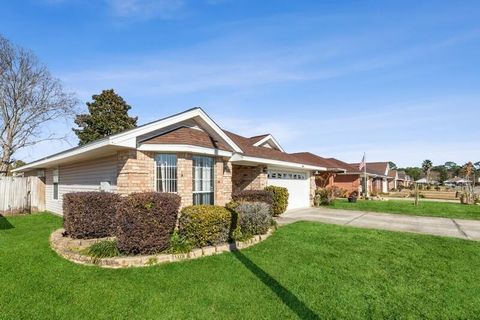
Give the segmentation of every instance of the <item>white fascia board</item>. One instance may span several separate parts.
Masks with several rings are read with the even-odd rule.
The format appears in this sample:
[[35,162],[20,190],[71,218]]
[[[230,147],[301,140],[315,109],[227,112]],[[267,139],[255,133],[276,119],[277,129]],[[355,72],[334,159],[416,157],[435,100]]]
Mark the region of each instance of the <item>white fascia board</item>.
[[271,165],[282,167],[301,169],[307,170],[318,171],[327,171],[327,168],[297,163],[277,160],[261,158],[255,157],[245,156],[238,154],[234,154],[230,161],[237,162],[242,161],[256,163]]
[[110,137],[111,144],[125,147],[134,148],[138,147],[136,139],[137,137],[162,128],[170,126],[183,121],[198,117],[206,123],[210,127],[230,146],[237,152],[243,152],[221,129],[201,108],[196,108],[180,114],[142,126],[136,129],[130,130],[124,133],[117,134]]
[[78,147],[73,149],[69,151],[68,150],[33,162],[13,170],[11,172],[22,172],[27,170],[31,168],[40,167],[49,163],[60,160],[77,155],[90,151],[109,145],[109,139],[103,139],[96,142],[91,143],[82,147]]
[[273,136],[269,134],[270,135],[268,135],[254,144],[254,146],[260,146],[270,140],[280,151],[285,152],[284,150],[281,146]]
[[184,152],[202,154],[218,156],[227,157],[231,157],[233,152],[226,151],[210,148],[201,147],[189,145],[175,144],[143,144],[138,147],[138,150],[142,151],[161,152]]

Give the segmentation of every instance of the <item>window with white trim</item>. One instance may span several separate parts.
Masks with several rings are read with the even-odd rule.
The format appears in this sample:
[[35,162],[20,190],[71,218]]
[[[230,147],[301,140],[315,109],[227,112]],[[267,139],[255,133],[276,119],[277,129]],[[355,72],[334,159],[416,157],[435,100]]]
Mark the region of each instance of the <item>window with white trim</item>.
[[303,180],[307,179],[307,175],[306,173],[296,172],[287,172],[272,170],[268,170],[268,178],[273,179],[284,179],[299,180]]
[[192,165],[193,173],[193,205],[204,204],[214,204],[214,160],[212,157],[200,156],[193,156],[193,167]]
[[177,192],[177,156],[174,154],[155,154],[156,180],[156,192],[166,192],[173,193]]

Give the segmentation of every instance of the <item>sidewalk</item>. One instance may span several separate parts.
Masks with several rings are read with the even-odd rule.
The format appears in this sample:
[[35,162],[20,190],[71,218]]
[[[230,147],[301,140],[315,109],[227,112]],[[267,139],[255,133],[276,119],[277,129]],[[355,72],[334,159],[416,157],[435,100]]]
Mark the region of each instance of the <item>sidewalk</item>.
[[460,238],[463,239],[480,241],[480,220],[451,219],[447,218],[416,216],[359,211],[346,210],[323,208],[308,208],[302,209],[290,210],[277,219],[279,225],[289,224],[298,221],[314,221],[332,224],[345,225],[357,227],[385,230],[417,233]]

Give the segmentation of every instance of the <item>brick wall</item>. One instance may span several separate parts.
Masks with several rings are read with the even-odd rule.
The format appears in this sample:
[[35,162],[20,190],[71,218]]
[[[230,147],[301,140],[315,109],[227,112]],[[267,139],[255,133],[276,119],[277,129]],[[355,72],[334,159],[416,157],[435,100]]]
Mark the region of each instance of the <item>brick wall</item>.
[[350,193],[354,191],[359,191],[360,183],[360,176],[358,175],[336,175],[334,179],[334,185],[338,187],[347,190],[349,194]]
[[188,206],[193,204],[193,182],[192,159],[192,154],[186,153],[177,153],[177,191],[181,198],[181,206],[183,207]]
[[134,192],[154,191],[154,162],[153,153],[149,152],[144,152],[136,150],[126,150],[117,152],[117,167],[118,171],[117,184],[117,192],[121,194],[128,194]]
[[232,190],[232,163],[221,158],[216,158],[215,165],[215,204],[223,206],[231,200]]
[[265,166],[245,166],[233,165],[232,170],[232,185],[233,192],[244,190],[263,190],[267,185],[267,174],[264,170]]
[[315,194],[317,187],[316,176],[313,174],[311,174],[310,178],[309,176],[310,188],[310,206],[314,206],[314,200]]
[[[134,192],[155,191],[155,172],[154,153],[135,150],[117,152],[117,164],[118,170],[117,189],[120,194],[128,194]],[[181,199],[181,206],[185,207],[193,204],[193,183],[192,154],[186,153],[177,153],[177,192]],[[232,188],[232,167],[231,163],[219,157],[215,159],[215,205],[224,205],[231,200]],[[266,186],[266,178],[264,183]]]

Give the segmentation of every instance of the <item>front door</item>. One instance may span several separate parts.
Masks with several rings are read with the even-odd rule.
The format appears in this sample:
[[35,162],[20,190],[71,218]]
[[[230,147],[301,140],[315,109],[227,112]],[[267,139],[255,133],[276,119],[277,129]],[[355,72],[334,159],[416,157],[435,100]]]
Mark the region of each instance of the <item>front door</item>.
[[214,160],[212,157],[198,156],[193,156],[193,205],[204,204],[214,204]]

